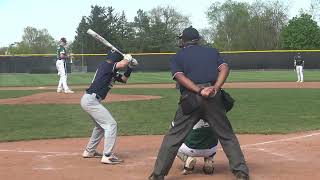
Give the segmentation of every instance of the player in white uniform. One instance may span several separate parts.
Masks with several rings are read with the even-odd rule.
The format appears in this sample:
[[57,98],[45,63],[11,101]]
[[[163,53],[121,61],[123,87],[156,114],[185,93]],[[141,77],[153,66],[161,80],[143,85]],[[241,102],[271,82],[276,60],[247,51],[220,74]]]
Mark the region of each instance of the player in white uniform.
[[57,48],[57,57],[56,66],[58,73],[59,77],[60,75],[59,83],[57,88],[57,92],[60,93],[62,92],[67,93],[74,93],[74,91],[73,91],[68,87],[67,82],[66,62],[67,54],[66,49],[65,47],[67,43],[66,38],[60,38],[62,39],[58,42],[60,43],[58,47]]
[[214,171],[214,166],[213,162],[216,151],[218,140],[207,122],[200,120],[193,128],[186,138],[184,142],[181,146],[178,151],[177,157],[184,162],[184,169],[181,173],[185,175],[192,173],[193,170],[196,163],[196,157],[203,157],[204,161],[203,170],[205,174],[212,174]]
[[294,58],[294,66],[297,74],[297,78],[298,78],[297,82],[303,82],[304,80],[303,70],[304,66],[304,62],[300,53],[298,53]]

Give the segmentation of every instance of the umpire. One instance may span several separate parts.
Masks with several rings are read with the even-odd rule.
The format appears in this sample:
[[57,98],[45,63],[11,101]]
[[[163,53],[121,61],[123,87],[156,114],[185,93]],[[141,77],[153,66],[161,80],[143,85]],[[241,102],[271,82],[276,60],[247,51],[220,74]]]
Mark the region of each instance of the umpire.
[[198,45],[200,38],[198,31],[191,26],[183,30],[183,33],[179,36],[179,47],[182,47],[171,60],[170,65],[173,78],[181,85],[180,90],[181,94],[174,120],[167,134],[165,135],[156,160],[153,172],[149,177],[150,180],[163,180],[168,173],[172,165],[179,148],[194,125],[201,119],[203,119],[208,122],[215,132],[226,155],[229,160],[230,167],[237,180],[249,180],[249,170],[247,166],[237,138],[227,117],[226,112],[222,100],[222,95],[220,89],[224,83],[228,76],[229,72],[228,66],[215,48],[211,48],[203,47]]

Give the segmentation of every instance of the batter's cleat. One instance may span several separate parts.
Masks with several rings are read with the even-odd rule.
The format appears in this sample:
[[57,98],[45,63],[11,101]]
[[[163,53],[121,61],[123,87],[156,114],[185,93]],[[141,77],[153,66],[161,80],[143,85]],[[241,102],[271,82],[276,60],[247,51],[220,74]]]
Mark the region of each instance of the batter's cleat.
[[65,90],[64,93],[69,94],[70,94],[75,92],[69,89],[67,90]]
[[184,168],[182,172],[183,175],[191,174],[193,172],[195,164],[196,164],[196,158],[192,157],[188,157],[185,163]]
[[101,158],[102,156],[102,154],[97,152],[98,151],[91,152],[87,152],[89,151],[85,150],[82,155],[83,158]]
[[204,157],[204,163],[203,170],[205,174],[213,174],[214,170],[214,164],[213,157]]
[[60,89],[59,87],[57,90],[57,93],[61,93],[62,91],[61,87]]
[[101,163],[106,164],[115,165],[113,164],[118,164],[123,162],[124,161],[112,154],[108,156],[104,155],[103,156],[101,160]]
[[241,171],[234,171],[233,173],[236,179],[237,180],[249,180],[249,175]]

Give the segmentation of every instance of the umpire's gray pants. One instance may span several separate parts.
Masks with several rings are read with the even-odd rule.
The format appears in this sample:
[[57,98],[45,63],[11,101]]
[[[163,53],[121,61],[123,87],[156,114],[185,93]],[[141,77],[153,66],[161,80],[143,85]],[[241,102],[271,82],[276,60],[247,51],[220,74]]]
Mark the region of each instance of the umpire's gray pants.
[[201,106],[199,109],[188,115],[184,115],[180,105],[178,106],[172,126],[169,131],[164,138],[158,154],[154,169],[153,174],[163,176],[167,175],[171,167],[176,155],[179,148],[188,134],[192,129],[192,128],[201,118],[208,122],[215,132],[226,155],[229,160],[229,164],[232,171],[241,171],[249,175],[249,171],[247,166],[237,138],[234,133],[231,125],[226,115],[226,112],[222,103],[220,90],[215,97],[206,99],[198,96],[198,97],[201,102]]
[[94,122],[95,123],[95,127],[93,129],[92,134],[88,143],[86,149],[89,152],[94,152],[102,138],[105,137],[104,142],[104,148],[103,153],[109,155],[112,151],[113,148],[115,144],[117,133],[117,124],[115,120],[107,109],[102,105],[98,99],[97,99],[95,94],[84,94],[81,100],[81,105],[82,109],[88,113]]

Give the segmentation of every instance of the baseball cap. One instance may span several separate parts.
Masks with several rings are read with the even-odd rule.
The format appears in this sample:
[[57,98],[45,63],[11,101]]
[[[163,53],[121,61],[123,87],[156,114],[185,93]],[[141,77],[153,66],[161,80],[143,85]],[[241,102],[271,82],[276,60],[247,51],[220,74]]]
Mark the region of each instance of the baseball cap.
[[194,28],[191,26],[189,27],[184,29],[182,33],[182,34],[179,35],[178,38],[188,41],[199,40],[200,38],[199,32]]

